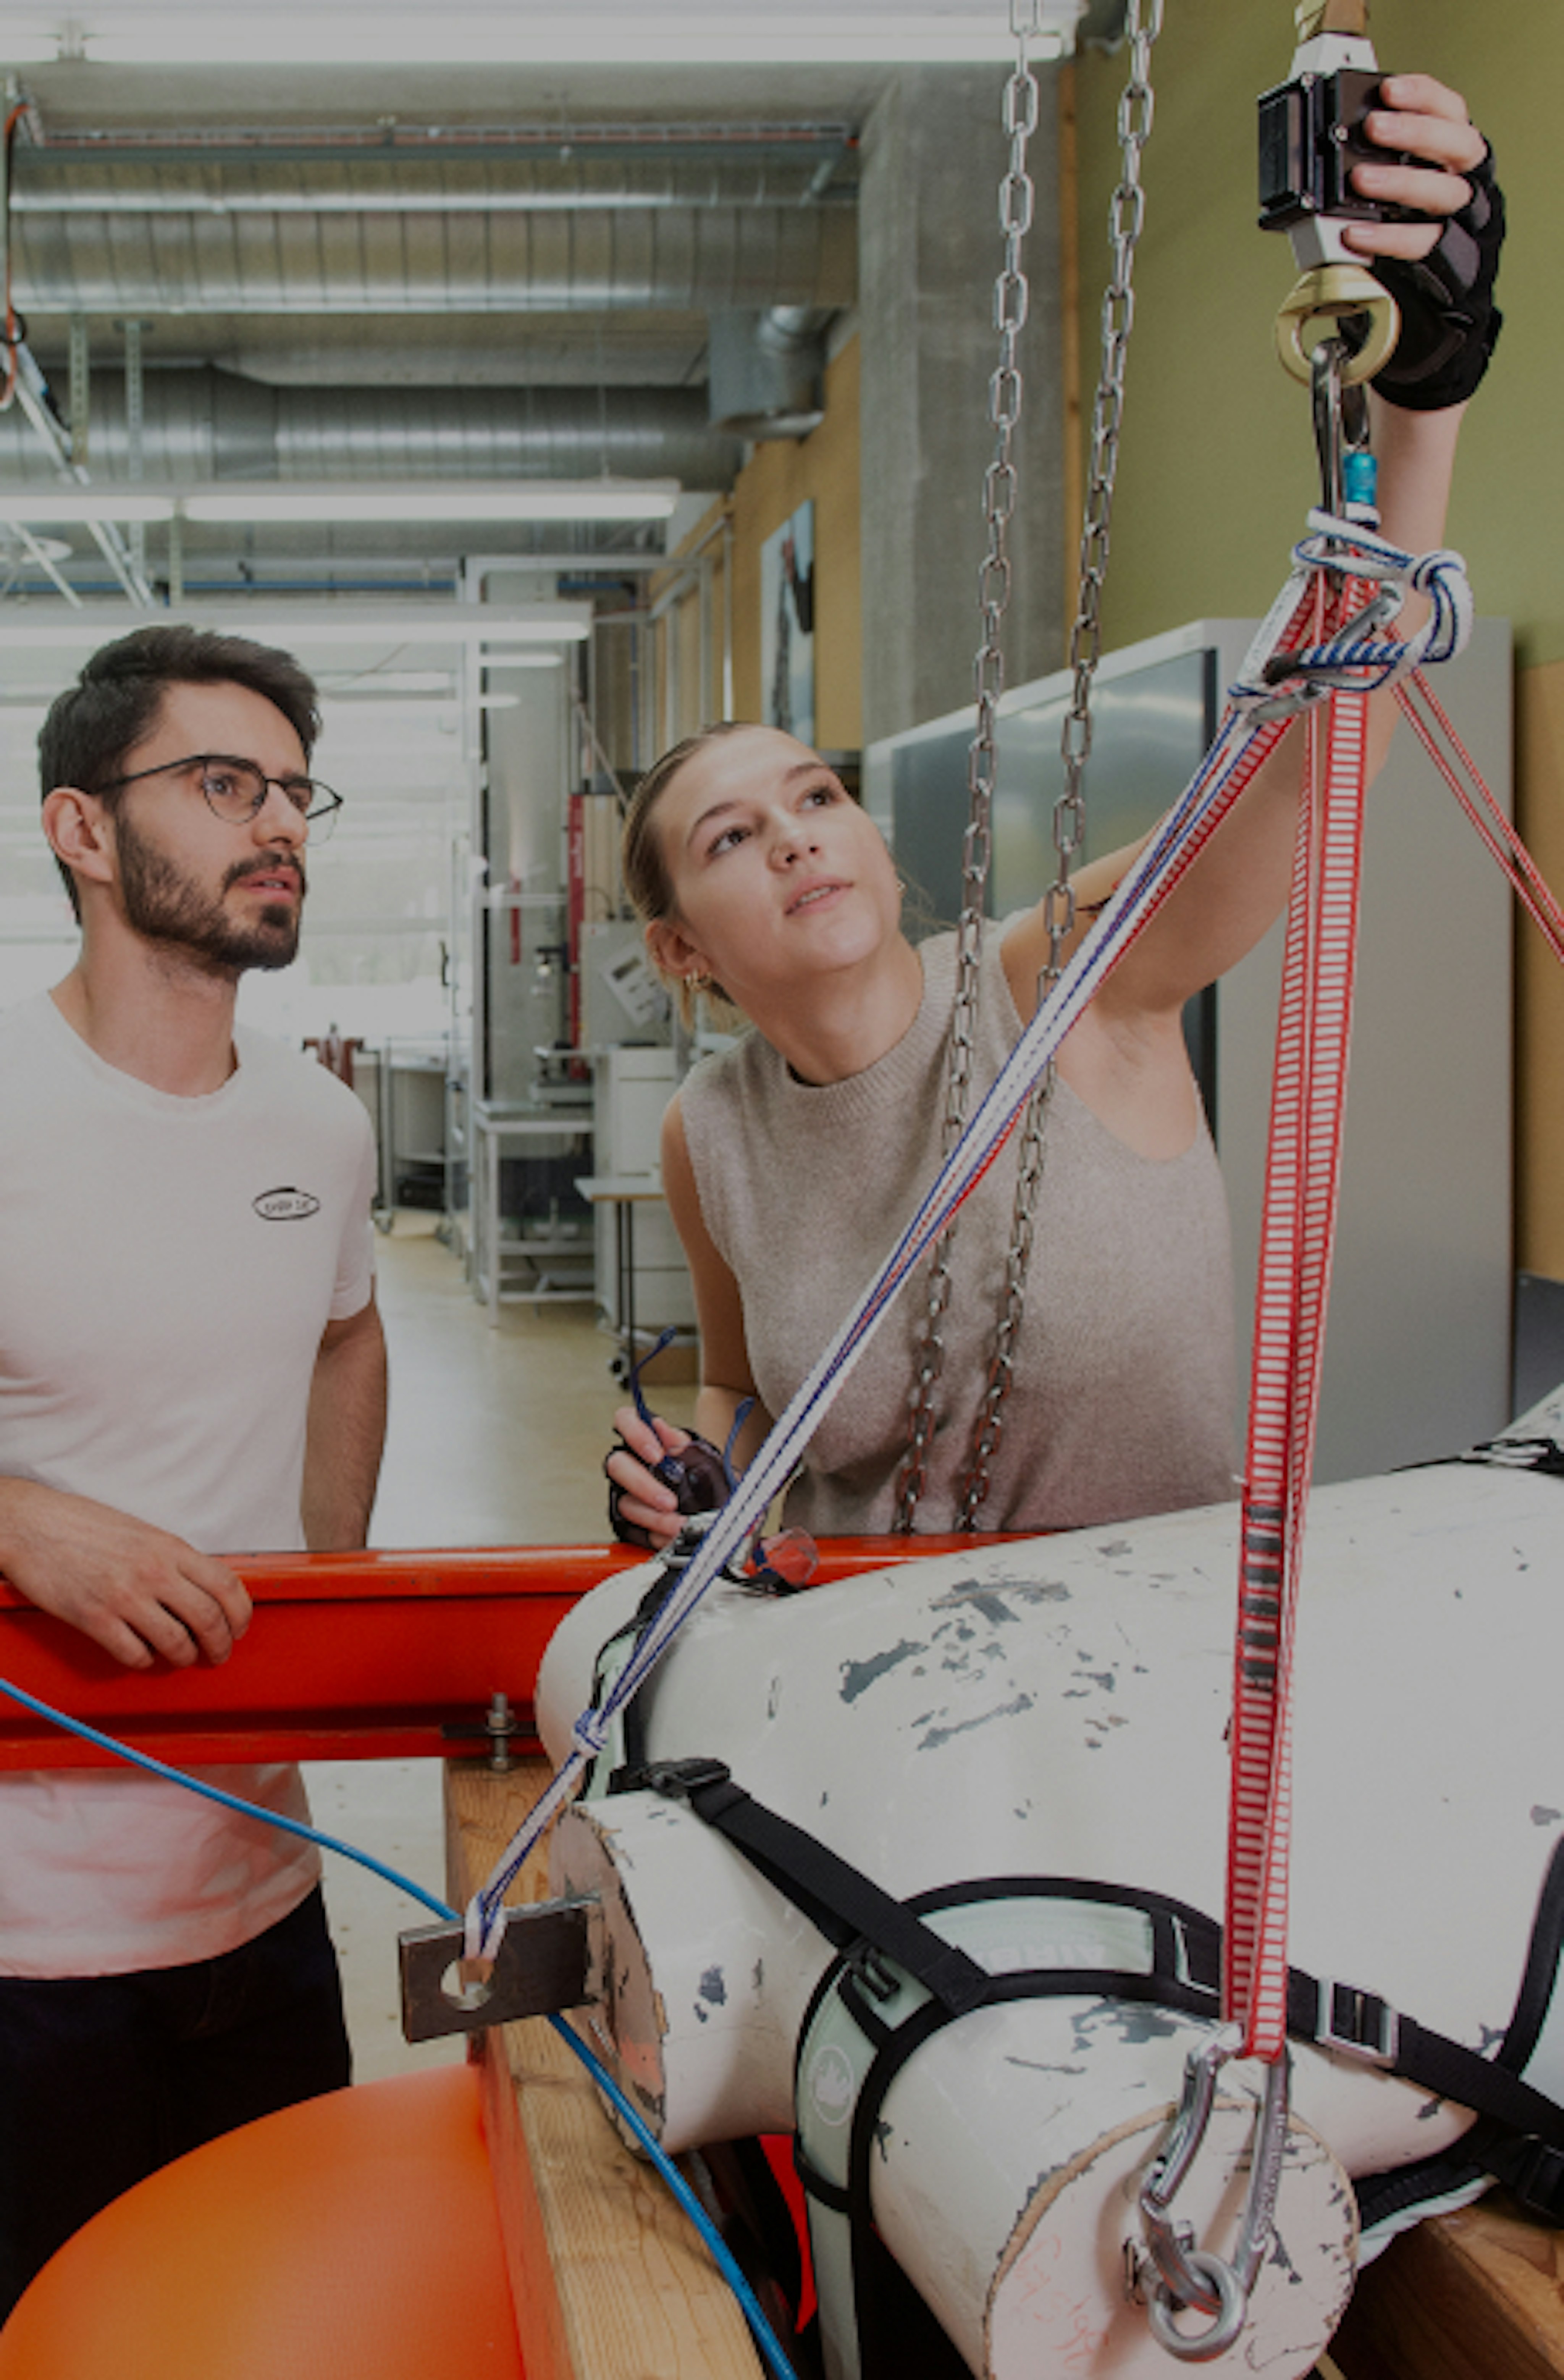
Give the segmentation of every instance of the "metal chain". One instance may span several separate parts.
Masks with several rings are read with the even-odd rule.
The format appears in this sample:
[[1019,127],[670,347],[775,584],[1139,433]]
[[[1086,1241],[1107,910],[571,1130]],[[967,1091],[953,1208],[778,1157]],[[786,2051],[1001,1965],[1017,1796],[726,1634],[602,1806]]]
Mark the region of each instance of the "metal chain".
[[[1023,244],[1033,220],[1035,198],[1025,155],[1039,113],[1037,83],[1028,62],[1028,42],[1042,31],[1041,0],[1011,0],[1011,27],[1017,44],[1016,64],[1003,90],[1003,124],[1011,144],[1007,170],[999,186],[999,219],[1004,237],[1003,262],[994,286],[994,326],[1000,336],[999,362],[989,381],[989,415],[995,432],[994,454],[982,483],[988,547],[977,577],[981,638],[974,666],[977,717],[967,762],[968,820],[964,841],[963,905],[957,935],[957,976],[946,1087],[942,1151],[948,1157],[965,1126],[977,1032],[987,884],[991,849],[991,811],[997,774],[997,707],[1004,686],[1002,628],[1012,584],[1007,536],[1015,505],[1017,477],[1012,448],[1024,398],[1017,344],[1029,310],[1029,286],[1022,266]],[[908,1441],[898,1479],[895,1530],[909,1534],[927,1480],[927,1450],[937,1423],[936,1392],[943,1364],[942,1325],[950,1296],[954,1225],[938,1242],[931,1266],[909,1402]]]
[[[1085,832],[1084,779],[1092,736],[1090,698],[1100,652],[1100,603],[1107,570],[1129,342],[1134,318],[1133,272],[1146,210],[1140,160],[1155,117],[1149,56],[1162,27],[1163,0],[1129,0],[1126,25],[1131,67],[1117,115],[1121,174],[1108,212],[1112,269],[1101,312],[1101,361],[1092,416],[1092,455],[1080,552],[1077,612],[1071,640],[1072,698],[1061,737],[1065,789],[1054,805],[1052,823],[1057,874],[1043,902],[1050,948],[1038,987],[1041,1001],[1059,979],[1076,914],[1071,871]],[[989,1489],[993,1459],[1002,1434],[1002,1408],[1012,1382],[1045,1159],[1045,1118],[1055,1078],[1051,1062],[1029,1100],[1022,1130],[1004,1305],[959,1497],[958,1526],[970,1532]]]
[[1140,160],[1155,117],[1150,78],[1150,52],[1162,29],[1163,0],[1130,0],[1125,26],[1131,52],[1130,73],[1117,113],[1122,170],[1108,212],[1113,267],[1101,311],[1101,361],[1093,410],[1091,463],[1080,551],[1078,607],[1071,639],[1072,699],[1061,739],[1065,789],[1054,808],[1053,829],[1059,873],[1044,902],[1050,953],[1042,983],[1046,991],[1059,977],[1064,945],[1074,925],[1074,904],[1069,871],[1085,834],[1083,780],[1093,737],[1089,698],[1100,654],[1100,604],[1107,569],[1124,395],[1124,376],[1134,309],[1133,273],[1146,211]]

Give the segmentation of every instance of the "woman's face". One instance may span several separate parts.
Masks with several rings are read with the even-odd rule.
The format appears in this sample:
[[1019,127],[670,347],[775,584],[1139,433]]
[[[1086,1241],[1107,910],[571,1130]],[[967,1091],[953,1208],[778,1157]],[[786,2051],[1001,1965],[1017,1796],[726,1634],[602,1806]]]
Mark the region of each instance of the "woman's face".
[[898,931],[899,892],[890,855],[879,831],[829,768],[803,744],[781,731],[758,727],[717,738],[690,758],[661,795],[654,813],[673,898],[673,916],[649,928],[649,942],[658,962],[672,974],[709,974],[745,1009],[821,974],[861,963]]

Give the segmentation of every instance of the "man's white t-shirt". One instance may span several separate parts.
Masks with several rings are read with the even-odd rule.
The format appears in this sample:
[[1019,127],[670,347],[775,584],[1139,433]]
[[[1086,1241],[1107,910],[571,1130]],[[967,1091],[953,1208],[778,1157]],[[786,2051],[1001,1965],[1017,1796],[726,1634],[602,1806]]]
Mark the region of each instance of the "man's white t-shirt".
[[[325,1323],[358,1312],[372,1293],[373,1139],[363,1106],[324,1069],[261,1034],[236,1030],[236,1070],[216,1092],[191,1099],[163,1093],[100,1060],[44,994],[0,1016],[0,1472],[98,1500],[223,1556],[302,1548],[300,1507],[309,1392]],[[84,1976],[187,1963],[236,1948],[288,1914],[320,1873],[314,1846],[134,1770],[68,1769],[0,1775],[0,1973]],[[202,1770],[221,1787],[292,1816],[308,1815],[297,1769],[273,1764]]]

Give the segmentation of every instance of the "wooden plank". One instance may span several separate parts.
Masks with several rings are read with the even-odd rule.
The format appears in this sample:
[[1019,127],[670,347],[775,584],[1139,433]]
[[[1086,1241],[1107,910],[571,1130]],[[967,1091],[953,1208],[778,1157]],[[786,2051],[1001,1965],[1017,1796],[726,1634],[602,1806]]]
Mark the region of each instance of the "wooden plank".
[[[685,2217],[649,2168],[620,2143],[583,2069],[545,2022],[528,2021],[483,2035],[486,2119],[527,2380],[755,2380],[761,2369],[736,2303]],[[528,1761],[505,1777],[479,1763],[452,1763],[445,1769],[449,1897],[461,1907],[490,1870],[549,1776],[544,1764]],[[525,1902],[547,1894],[543,1861],[534,1856],[508,1897]]]
[[1557,2380],[1564,2372],[1564,2235],[1521,2216],[1502,2192],[1472,2207],[1428,2221],[1400,2238],[1361,2277],[1331,2352],[1345,2380]]

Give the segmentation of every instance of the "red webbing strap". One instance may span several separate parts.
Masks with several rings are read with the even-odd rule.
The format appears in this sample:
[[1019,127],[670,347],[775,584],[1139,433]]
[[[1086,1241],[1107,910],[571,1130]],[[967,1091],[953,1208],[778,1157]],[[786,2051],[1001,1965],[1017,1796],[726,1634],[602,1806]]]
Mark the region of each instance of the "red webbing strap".
[[1294,1612],[1316,1412],[1338,1191],[1354,971],[1366,755],[1367,696],[1333,692],[1324,737],[1311,714],[1287,926],[1260,1257],[1240,1569],[1223,1985],[1224,2016],[1243,2028],[1243,2054],[1275,2060],[1286,2041],[1288,1862],[1291,1793],[1290,1692]]
[[1400,706],[1426,751],[1557,957],[1564,963],[1564,908],[1548,887],[1514,826],[1499,808],[1423,672],[1416,671],[1409,684],[1397,685]]

